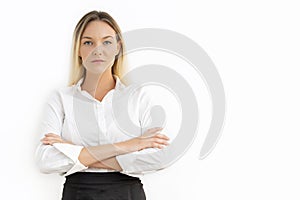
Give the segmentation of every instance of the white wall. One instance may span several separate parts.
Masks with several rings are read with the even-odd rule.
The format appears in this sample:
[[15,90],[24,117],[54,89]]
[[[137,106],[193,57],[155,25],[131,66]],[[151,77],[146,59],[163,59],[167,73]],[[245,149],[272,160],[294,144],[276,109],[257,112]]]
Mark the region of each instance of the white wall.
[[[72,31],[79,18],[88,11],[96,9],[109,12],[119,23],[123,31],[152,27],[170,29],[186,35],[203,47],[215,63],[222,78],[227,98],[227,107],[226,122],[221,138],[213,152],[204,160],[197,159],[204,136],[200,134],[189,151],[174,165],[168,169],[144,177],[145,188],[149,200],[164,200],[201,199],[210,200],[229,199],[233,200],[246,199],[300,199],[299,188],[300,170],[299,154],[300,150],[299,139],[300,98],[299,89],[300,82],[299,75],[300,32],[299,23],[300,14],[297,2],[292,0],[280,1],[257,0],[249,1],[220,1],[216,0],[206,1],[184,1],[164,0],[140,1],[136,0],[126,1],[80,1],[76,0],[68,1],[15,1],[1,1],[0,11],[1,87],[1,165],[1,199],[51,200],[60,198],[64,179],[56,175],[43,175],[38,172],[33,162],[33,152],[38,141],[37,122],[46,97],[52,89],[63,86],[67,83],[69,55]],[[205,133],[209,123],[204,121],[199,132]]]

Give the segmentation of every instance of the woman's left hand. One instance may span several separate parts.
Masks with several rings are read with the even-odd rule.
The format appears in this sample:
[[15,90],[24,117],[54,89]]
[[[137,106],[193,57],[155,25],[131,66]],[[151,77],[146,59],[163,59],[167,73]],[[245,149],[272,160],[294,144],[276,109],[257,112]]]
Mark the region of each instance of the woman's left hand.
[[44,144],[49,145],[53,145],[55,143],[62,143],[73,144],[73,143],[62,139],[59,135],[51,133],[47,133],[49,134],[45,134],[45,137],[41,139],[41,142]]

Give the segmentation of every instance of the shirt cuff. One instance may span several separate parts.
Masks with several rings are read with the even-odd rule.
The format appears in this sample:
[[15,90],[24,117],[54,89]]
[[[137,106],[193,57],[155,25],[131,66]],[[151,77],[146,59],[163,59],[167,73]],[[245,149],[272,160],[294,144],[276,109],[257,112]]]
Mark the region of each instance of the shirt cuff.
[[83,170],[89,168],[85,166],[81,163],[80,162],[78,159],[70,170],[69,170],[64,174],[62,175],[65,176],[65,177],[69,175]]
[[152,154],[158,151],[158,149],[151,148],[149,149],[145,149],[141,151],[122,155],[116,156],[116,159],[121,167],[123,173],[134,174],[143,174],[148,173],[162,169],[161,165],[162,161],[162,157],[160,156],[163,154]]
[[137,170],[135,168],[134,166],[134,162],[136,159],[136,154],[132,153],[131,153],[129,154],[128,154],[116,156],[116,160],[117,160],[122,169],[122,172],[125,173],[131,173]]
[[64,174],[64,176],[67,176],[71,174],[76,172],[81,171],[88,168],[89,167],[84,166],[78,159],[79,156],[81,151],[84,147],[82,146],[69,144],[63,143],[54,143],[53,145],[54,147],[65,155],[73,161],[74,163],[73,167]]

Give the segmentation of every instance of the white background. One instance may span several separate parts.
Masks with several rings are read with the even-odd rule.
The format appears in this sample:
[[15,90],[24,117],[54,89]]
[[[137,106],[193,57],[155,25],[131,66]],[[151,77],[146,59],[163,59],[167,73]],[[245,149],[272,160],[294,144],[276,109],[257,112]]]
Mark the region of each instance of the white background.
[[38,140],[37,123],[41,113],[42,106],[51,90],[66,85],[69,71],[69,56],[72,32],[78,20],[87,12],[95,9],[109,12],[116,20],[124,31],[140,28],[165,28],[184,34],[199,44],[213,60],[222,78],[227,98],[227,114],[222,136],[213,152],[205,160],[197,160],[207,126],[204,122],[200,127],[199,135],[190,149],[177,163],[168,169],[146,176],[143,181],[147,195],[149,200],[164,200],[201,199],[210,200],[229,199],[233,200],[260,199],[299,199],[300,168],[299,155],[300,151],[299,138],[300,100],[299,87],[300,83],[299,74],[300,32],[299,23],[300,15],[298,1],[285,0],[277,1],[258,0],[246,1],[231,0],[227,1],[184,1],[164,0],[140,1],[136,0],[126,1],[57,1],[12,1],[1,2],[0,12],[1,76],[0,82],[1,88],[1,199],[51,200],[60,199],[64,178],[55,174],[49,175],[40,174],[34,164],[33,156]]

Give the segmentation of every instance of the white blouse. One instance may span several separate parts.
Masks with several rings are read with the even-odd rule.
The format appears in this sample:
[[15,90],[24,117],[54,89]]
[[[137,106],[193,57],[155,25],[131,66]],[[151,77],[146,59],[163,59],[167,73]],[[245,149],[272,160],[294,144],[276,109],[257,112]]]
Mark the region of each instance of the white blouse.
[[[45,105],[40,129],[41,139],[48,133],[53,133],[59,135],[65,140],[70,141],[74,144],[56,143],[52,145],[46,145],[41,142],[36,149],[36,161],[39,168],[42,173],[58,173],[63,176],[66,176],[79,171],[86,172],[108,172],[113,170],[94,168],[88,168],[79,162],[78,157],[83,147],[88,146],[94,146],[115,143],[127,140],[133,138],[120,130],[113,117],[112,102],[112,97],[114,93],[122,92],[126,92],[131,86],[124,85],[117,76],[114,76],[116,80],[115,88],[109,91],[105,96],[101,102],[93,97],[87,92],[81,89],[81,85],[83,78],[75,85],[62,88],[54,91],[50,96]],[[148,127],[151,120],[149,110],[154,104],[152,98],[141,88],[131,95],[128,102],[128,112],[132,121],[140,127],[140,132],[136,136],[142,135],[146,130],[153,127]],[[133,176],[140,176],[146,171],[152,171],[160,167],[156,165],[157,159],[143,157],[139,158],[139,154],[157,151],[159,149],[151,148],[127,154],[115,156],[124,173]],[[74,109],[74,101],[80,101],[81,105],[86,105],[86,109]],[[92,123],[93,119],[88,116],[90,108],[93,108],[94,115],[96,123]],[[80,124],[76,118],[79,114],[85,117],[80,117]],[[122,101],[123,96],[118,96],[118,100]],[[122,107],[117,108],[122,110]]]

